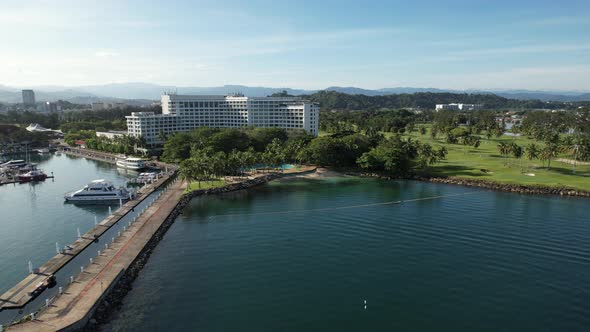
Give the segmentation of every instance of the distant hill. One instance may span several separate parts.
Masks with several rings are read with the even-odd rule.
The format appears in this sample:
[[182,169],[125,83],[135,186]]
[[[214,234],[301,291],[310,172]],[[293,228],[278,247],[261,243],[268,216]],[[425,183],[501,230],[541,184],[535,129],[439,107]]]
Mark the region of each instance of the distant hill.
[[488,93],[484,93],[480,94],[474,93],[424,92],[370,96],[362,94],[349,94],[333,91],[323,90],[305,97],[320,104],[323,109],[334,110],[377,110],[383,108],[391,109],[408,108],[434,109],[435,105],[441,103],[454,103],[483,104],[486,109],[558,109],[563,108],[567,106],[560,102],[549,102],[538,100],[521,100],[511,99]]
[[[329,87],[324,90],[310,90],[286,88],[258,87],[239,85],[226,85],[214,87],[184,87],[160,85],[148,83],[137,82],[133,83],[118,83],[99,85],[92,85],[72,87],[50,86],[22,87],[34,89],[37,101],[54,101],[60,99],[78,103],[89,103],[95,101],[135,100],[139,103],[148,103],[154,100],[159,100],[161,95],[165,92],[175,92],[179,94],[224,95],[234,93],[241,93],[247,96],[256,97],[266,96],[286,90],[289,95],[309,95],[322,91],[332,91],[354,95],[377,96],[420,93],[439,93],[495,95],[510,99],[568,102],[590,101],[590,93],[585,93],[573,91],[561,91],[557,92],[549,91],[515,90],[460,90],[429,88],[402,87],[375,89],[366,89],[355,87],[341,87],[335,86]],[[21,88],[11,87],[0,85],[0,102],[18,103],[22,101]]]

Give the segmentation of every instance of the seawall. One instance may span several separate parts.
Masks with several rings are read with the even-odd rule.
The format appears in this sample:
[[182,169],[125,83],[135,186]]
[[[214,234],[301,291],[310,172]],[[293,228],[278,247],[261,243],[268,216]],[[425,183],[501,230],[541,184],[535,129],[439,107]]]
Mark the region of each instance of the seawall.
[[[77,331],[94,331],[100,326],[108,323],[113,313],[117,311],[121,306],[124,298],[131,289],[133,282],[147,262],[151,254],[175,220],[182,211],[190,202],[194,198],[200,196],[218,194],[246,189],[258,186],[283,176],[284,174],[272,173],[222,187],[192,191],[183,195],[166,219],[161,225],[136,258],[124,272],[121,277],[116,283],[110,292],[104,296],[93,313],[87,319],[87,324],[79,329],[73,329]],[[311,170],[307,170],[303,172],[308,172]]]
[[590,197],[590,191],[582,190],[564,186],[556,187],[550,186],[504,183],[481,179],[474,179],[458,177],[437,177],[431,176],[413,175],[402,177],[398,177],[377,173],[355,172],[345,172],[345,174],[364,177],[372,177],[384,179],[399,179],[412,180],[436,183],[458,185],[472,187],[483,188],[497,191],[533,195],[554,195],[576,197]]

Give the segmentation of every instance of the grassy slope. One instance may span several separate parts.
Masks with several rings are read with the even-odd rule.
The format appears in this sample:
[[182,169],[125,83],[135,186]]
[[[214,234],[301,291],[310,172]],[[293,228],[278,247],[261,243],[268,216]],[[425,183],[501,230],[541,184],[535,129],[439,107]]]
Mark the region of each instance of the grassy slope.
[[[541,161],[537,160],[530,161],[524,157],[520,161],[513,158],[506,159],[499,154],[497,146],[500,141],[510,142],[514,141],[522,147],[534,141],[524,137],[514,137],[504,136],[488,140],[482,137],[481,146],[477,149],[454,144],[447,144],[442,137],[434,140],[428,135],[421,135],[416,131],[408,135],[421,141],[430,143],[435,146],[445,146],[449,152],[445,161],[431,167],[430,172],[436,176],[454,176],[468,178],[482,179],[506,183],[512,183],[529,185],[564,186],[585,190],[590,190],[590,165],[576,165],[576,175],[572,173],[572,165],[552,160],[550,169],[543,167]],[[522,173],[532,173],[536,176],[528,176]],[[489,173],[480,171],[485,168]]]
[[210,181],[201,181],[200,184],[196,181],[191,182],[187,187],[185,192],[187,193],[192,191],[204,189],[208,189],[225,186],[226,182],[223,180],[214,180]]

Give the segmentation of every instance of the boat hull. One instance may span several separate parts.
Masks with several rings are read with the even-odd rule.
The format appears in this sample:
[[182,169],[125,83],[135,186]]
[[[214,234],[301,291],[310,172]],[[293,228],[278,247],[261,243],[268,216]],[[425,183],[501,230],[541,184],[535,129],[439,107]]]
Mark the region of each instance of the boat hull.
[[67,202],[113,202],[121,200],[125,201],[130,199],[126,196],[117,196],[101,198],[95,197],[66,197],[68,196],[64,197]]

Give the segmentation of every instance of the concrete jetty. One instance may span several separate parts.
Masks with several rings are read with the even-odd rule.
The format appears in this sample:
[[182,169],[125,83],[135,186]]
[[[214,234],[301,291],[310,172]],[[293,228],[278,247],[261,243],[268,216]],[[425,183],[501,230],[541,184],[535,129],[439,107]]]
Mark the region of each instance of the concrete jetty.
[[134,199],[128,201],[124,205],[77,239],[74,243],[70,244],[68,249],[63,250],[24,279],[15,286],[0,296],[0,310],[21,308],[37,296],[35,291],[41,285],[46,282],[57,272],[67,264],[97,239],[125,216],[167,181],[172,173],[163,176],[156,181],[141,188],[137,193]]
[[[60,284],[58,295],[46,300],[46,304],[38,311],[24,317],[19,323],[3,328],[7,331],[73,331],[85,327],[96,311],[100,313],[108,299],[107,307],[113,304],[108,297],[110,293],[115,294],[119,291],[118,284],[123,284],[131,272],[138,269],[138,263],[147,258],[151,249],[180,212],[193,197],[249,188],[286,175],[304,174],[315,171],[315,166],[305,166],[283,172],[258,173],[222,187],[194,191],[186,195],[186,181],[175,180],[166,185],[166,189],[155,195],[149,197],[158,197],[143,213],[124,227],[111,239],[100,239],[106,243],[106,247],[89,260],[67,285]],[[141,189],[139,197],[127,203],[73,243],[66,253],[60,253],[12,289],[0,297],[0,303],[7,308],[17,308],[20,304],[30,300],[27,296],[31,288],[45,281],[85,248],[91,244],[95,234],[102,234],[119,221],[157,188],[162,186],[176,170],[175,165],[159,164],[159,166],[171,167],[172,171],[163,178]],[[109,157],[113,164],[117,160],[111,155],[103,159],[103,153],[75,151],[70,153],[83,157],[107,161]]]
[[141,252],[146,244],[175,207],[185,191],[186,185],[183,181],[176,181],[133,223],[103,251],[89,263],[60,294],[36,314],[34,318],[8,327],[6,331],[70,331],[81,328],[85,325],[102,298],[123,274],[125,270],[136,258]]

